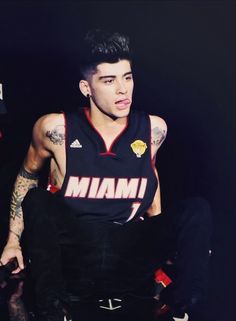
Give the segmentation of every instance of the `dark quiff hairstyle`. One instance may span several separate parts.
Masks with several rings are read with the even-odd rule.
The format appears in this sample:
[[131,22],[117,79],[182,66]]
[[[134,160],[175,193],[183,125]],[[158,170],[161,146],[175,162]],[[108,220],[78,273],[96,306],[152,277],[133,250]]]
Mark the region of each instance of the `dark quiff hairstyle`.
[[103,63],[115,63],[123,59],[131,61],[131,52],[130,45],[128,37],[117,32],[110,32],[99,29],[88,31],[85,37],[82,42],[82,46],[80,50],[81,54],[80,59],[80,65],[79,67],[81,76],[83,79],[87,79],[96,72],[96,68],[98,64]]

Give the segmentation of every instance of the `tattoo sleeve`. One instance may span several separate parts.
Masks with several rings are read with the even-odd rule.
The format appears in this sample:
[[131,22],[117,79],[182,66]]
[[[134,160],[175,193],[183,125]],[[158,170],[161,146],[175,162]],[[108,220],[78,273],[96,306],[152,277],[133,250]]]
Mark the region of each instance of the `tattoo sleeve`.
[[38,175],[31,173],[27,172],[23,167],[20,170],[15,183],[12,195],[10,207],[10,229],[9,238],[14,238],[14,239],[19,241],[24,227],[23,218],[23,214],[21,204],[27,192],[32,188],[36,187],[38,184]]
[[46,132],[46,136],[53,144],[58,145],[62,145],[65,139],[64,128],[64,126],[62,125],[57,125],[52,131],[48,131]]
[[21,235],[20,235],[15,232],[11,230],[8,231],[13,234],[20,240]]
[[158,127],[154,127],[156,128],[153,128],[152,133],[152,144],[158,147],[159,148],[165,139],[166,137],[167,132],[164,130]]

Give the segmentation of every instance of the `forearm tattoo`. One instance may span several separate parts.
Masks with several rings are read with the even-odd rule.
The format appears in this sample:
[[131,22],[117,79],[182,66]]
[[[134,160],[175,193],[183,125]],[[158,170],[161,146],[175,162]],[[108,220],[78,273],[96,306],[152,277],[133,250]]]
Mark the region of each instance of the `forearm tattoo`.
[[56,145],[62,145],[65,139],[64,128],[64,126],[62,125],[58,125],[51,131],[47,131],[46,133],[46,137],[48,137],[51,142]]
[[12,230],[10,228],[9,232],[13,234],[20,240],[21,237],[22,236]]
[[28,191],[29,190],[35,187],[37,187],[38,183],[38,175],[36,174],[32,174],[28,172],[22,167],[17,177],[17,178],[12,195],[11,202],[10,211],[10,215],[11,219],[15,220],[16,218],[21,219],[23,219],[22,210],[21,204],[25,196]]
[[166,137],[166,130],[164,130],[158,127],[154,127],[156,128],[153,128],[152,133],[152,144],[158,147],[160,147],[160,146],[165,139]]
[[11,204],[11,218],[15,219],[16,217],[21,218],[22,216],[22,211],[21,204],[23,200],[24,196],[17,190],[15,190],[12,195]]
[[39,176],[37,173],[31,173],[27,171],[24,167],[21,167],[20,171],[19,172],[19,176],[21,176],[27,179],[34,180],[38,180]]

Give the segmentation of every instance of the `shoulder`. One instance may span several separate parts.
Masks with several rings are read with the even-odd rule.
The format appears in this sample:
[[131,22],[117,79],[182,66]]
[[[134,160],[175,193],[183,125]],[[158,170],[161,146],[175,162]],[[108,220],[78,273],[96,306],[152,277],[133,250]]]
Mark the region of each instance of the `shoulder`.
[[50,113],[52,114],[48,114],[41,117],[37,120],[34,126],[34,128],[40,129],[44,131],[51,130],[57,126],[64,126],[64,115],[61,113]]
[[157,151],[165,139],[167,134],[167,125],[165,121],[165,120],[158,116],[153,115],[149,115],[151,126],[151,144],[155,147],[155,151]]
[[151,124],[151,129],[156,128],[154,127],[159,127],[161,130],[166,131],[167,131],[167,125],[164,119],[156,115],[151,115],[146,112],[147,111],[141,110],[133,109],[131,114],[137,117],[142,121],[144,118],[149,119],[149,120]]
[[151,128],[152,130],[157,127],[164,132],[167,132],[167,125],[164,119],[158,116],[154,115],[149,115],[150,120],[151,124]]
[[41,117],[37,120],[34,126],[33,131],[33,138],[35,142],[44,142],[46,138],[52,141],[56,142],[62,141],[64,140],[65,130],[65,125],[64,114],[62,113],[51,113],[53,114],[48,114]]

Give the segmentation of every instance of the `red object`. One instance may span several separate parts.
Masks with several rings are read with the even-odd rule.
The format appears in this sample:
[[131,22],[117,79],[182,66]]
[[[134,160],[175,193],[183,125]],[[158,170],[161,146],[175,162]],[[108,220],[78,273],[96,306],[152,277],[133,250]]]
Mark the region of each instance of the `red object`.
[[47,187],[47,190],[52,193],[56,193],[59,189],[55,186],[49,183]]
[[159,269],[155,272],[155,280],[157,283],[161,283],[164,287],[167,287],[171,282],[172,284],[172,281],[170,277],[168,277],[168,276],[161,268]]
[[59,189],[59,188],[55,186],[55,185],[51,183],[52,181],[52,174],[50,173],[48,177],[47,191],[51,192],[52,193],[56,193]]

